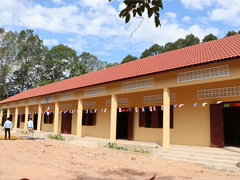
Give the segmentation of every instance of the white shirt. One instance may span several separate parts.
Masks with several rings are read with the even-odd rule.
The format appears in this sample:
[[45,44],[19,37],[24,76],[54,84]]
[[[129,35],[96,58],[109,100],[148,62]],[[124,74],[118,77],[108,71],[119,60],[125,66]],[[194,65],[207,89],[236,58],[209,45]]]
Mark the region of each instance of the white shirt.
[[33,121],[29,120],[27,123],[27,127],[30,128],[34,128],[33,123]]
[[8,120],[4,123],[4,128],[12,128],[12,122]]

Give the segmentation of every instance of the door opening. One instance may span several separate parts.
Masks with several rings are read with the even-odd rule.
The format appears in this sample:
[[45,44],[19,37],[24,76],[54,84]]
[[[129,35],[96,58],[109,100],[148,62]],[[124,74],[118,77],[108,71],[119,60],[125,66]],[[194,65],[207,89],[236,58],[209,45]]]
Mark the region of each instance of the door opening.
[[235,103],[231,103],[229,104],[224,104],[223,112],[224,114],[224,131],[225,145],[238,146],[240,146],[240,107],[236,106],[235,107],[231,107],[231,104],[237,104]]
[[119,112],[118,110],[117,119],[117,139],[128,139],[128,112]]
[[117,115],[117,139],[122,139],[133,140],[133,113],[131,109],[130,108],[130,112],[128,108],[122,108],[120,113],[118,108]]
[[61,129],[61,133],[67,134],[71,134],[72,118],[72,113],[70,113],[67,111],[68,112],[63,113],[65,112],[62,112],[62,120]]
[[37,130],[37,124],[38,118],[38,114],[34,114],[33,116],[34,130]]

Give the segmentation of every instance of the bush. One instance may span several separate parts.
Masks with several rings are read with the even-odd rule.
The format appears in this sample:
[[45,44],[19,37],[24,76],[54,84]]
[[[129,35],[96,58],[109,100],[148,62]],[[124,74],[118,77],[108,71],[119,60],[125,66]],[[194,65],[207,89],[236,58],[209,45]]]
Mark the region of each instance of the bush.
[[23,130],[20,132],[23,134],[27,134],[27,131]]
[[49,138],[52,139],[60,140],[65,141],[65,138],[61,136],[63,135],[60,133],[59,133],[55,135],[49,135]]
[[110,142],[105,146],[103,147],[105,147],[113,149],[123,150],[128,151],[128,149],[125,145],[125,147],[120,147],[116,145],[118,144],[114,143],[110,143]]
[[134,149],[134,152],[137,152],[146,154],[150,154],[150,152],[148,151],[142,150],[144,149],[140,146],[138,147],[141,149]]

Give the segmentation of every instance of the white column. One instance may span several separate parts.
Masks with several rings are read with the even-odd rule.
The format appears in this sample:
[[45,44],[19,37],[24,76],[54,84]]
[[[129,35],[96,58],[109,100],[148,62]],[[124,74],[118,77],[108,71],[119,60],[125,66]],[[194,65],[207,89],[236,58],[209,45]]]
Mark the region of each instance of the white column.
[[7,108],[7,118],[10,117],[10,108]]
[[37,132],[40,132],[41,128],[40,130],[42,118],[42,106],[40,103],[38,106],[38,115],[37,128]]
[[3,126],[2,121],[3,109],[0,109],[0,127]]
[[116,95],[112,95],[111,100],[111,116],[110,131],[110,142],[116,142],[116,136],[117,120],[117,97]]
[[59,103],[57,102],[55,102],[54,118],[54,134],[58,134],[58,129],[59,115]]
[[82,137],[82,117],[83,105],[83,101],[80,99],[78,99],[78,106],[77,121],[77,137],[80,138]]
[[29,114],[28,116],[29,111],[29,107],[27,106],[26,105],[25,112],[25,117],[24,130],[27,130],[27,125]]
[[16,107],[15,110],[15,120],[14,129],[18,128],[17,127],[18,121],[18,107]]
[[162,143],[163,148],[169,148],[170,144],[170,90],[168,88],[164,88],[163,91],[163,145]]

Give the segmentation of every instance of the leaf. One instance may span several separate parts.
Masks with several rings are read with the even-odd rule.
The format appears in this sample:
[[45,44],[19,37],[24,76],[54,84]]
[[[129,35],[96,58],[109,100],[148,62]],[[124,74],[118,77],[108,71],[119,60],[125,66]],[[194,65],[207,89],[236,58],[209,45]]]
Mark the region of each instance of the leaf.
[[127,11],[124,9],[120,12],[119,17],[123,17],[123,14]]
[[155,23],[156,29],[159,25],[160,27],[160,21],[158,17],[156,15],[155,17]]
[[151,17],[153,13],[153,9],[151,7],[148,11],[148,17],[150,18]]
[[142,16],[142,13],[139,7],[137,10],[138,15],[141,16]]
[[137,10],[135,8],[133,11],[133,17],[137,16],[136,15]]
[[125,23],[128,23],[130,19],[130,14],[128,14],[125,19]]

